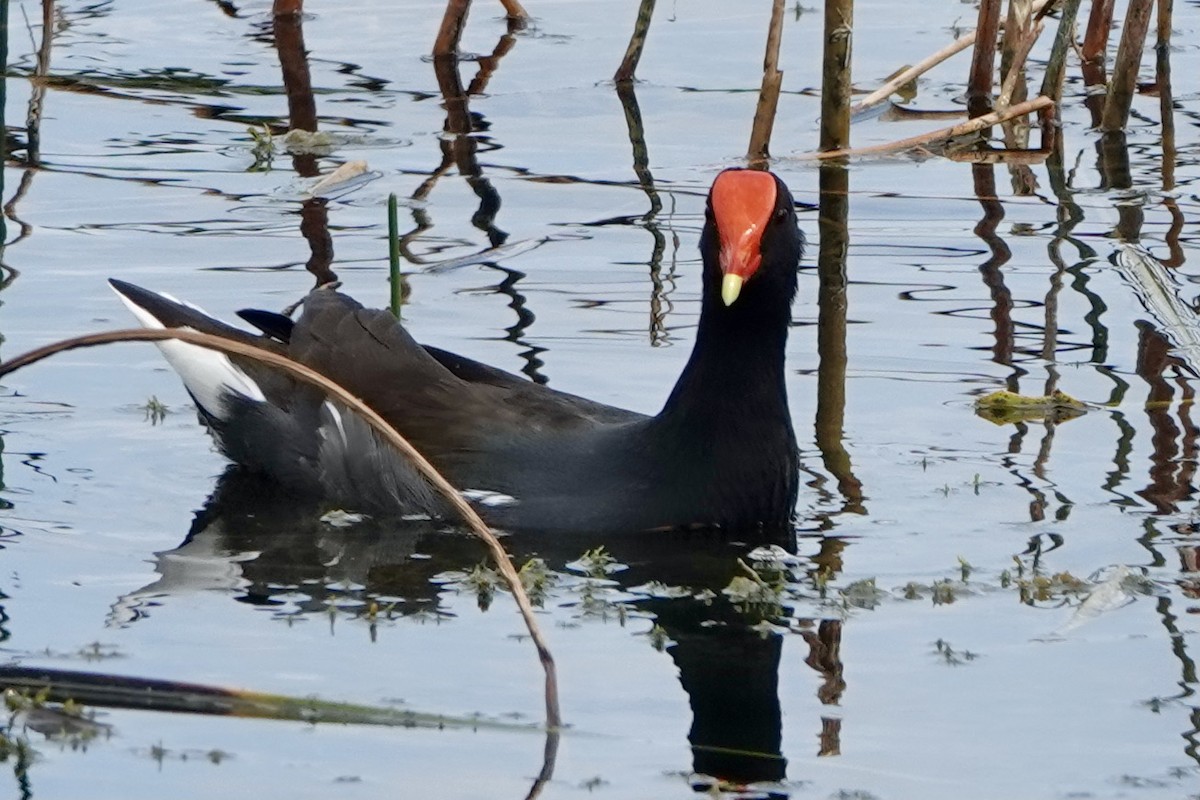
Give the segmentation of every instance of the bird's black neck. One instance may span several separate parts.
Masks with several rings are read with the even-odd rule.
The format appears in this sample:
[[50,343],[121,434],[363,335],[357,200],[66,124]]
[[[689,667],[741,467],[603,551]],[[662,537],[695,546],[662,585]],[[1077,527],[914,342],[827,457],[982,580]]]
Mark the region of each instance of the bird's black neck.
[[750,421],[765,416],[771,421],[787,415],[785,380],[785,352],[790,320],[790,296],[776,297],[768,295],[774,286],[747,284],[741,297],[731,306],[726,307],[720,299],[719,288],[710,281],[705,293],[695,344],[688,362],[659,416],[662,421],[691,426],[720,423],[722,427],[742,427],[738,420]]

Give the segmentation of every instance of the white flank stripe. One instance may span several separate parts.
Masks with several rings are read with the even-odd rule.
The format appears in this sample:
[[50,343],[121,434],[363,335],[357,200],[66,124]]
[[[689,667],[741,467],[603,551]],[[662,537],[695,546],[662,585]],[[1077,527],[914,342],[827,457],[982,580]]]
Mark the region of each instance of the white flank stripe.
[[341,414],[339,410],[330,401],[326,400],[323,404],[325,409],[329,414],[335,425],[344,450],[348,446],[348,440]]

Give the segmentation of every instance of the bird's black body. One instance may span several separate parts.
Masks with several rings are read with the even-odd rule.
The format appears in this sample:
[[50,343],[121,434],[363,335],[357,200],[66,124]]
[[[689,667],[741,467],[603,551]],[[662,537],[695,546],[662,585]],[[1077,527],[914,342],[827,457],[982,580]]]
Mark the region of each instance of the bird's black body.
[[[776,201],[761,235],[762,262],[730,306],[722,301],[721,247],[711,202],[700,245],[704,264],[702,310],[693,353],[660,414],[646,416],[560,392],[452,353],[418,344],[387,311],[368,309],[332,289],[316,289],[306,297],[299,320],[253,310],[241,315],[265,333],[258,336],[239,331],[172,299],[116,280],[114,286],[146,324],[187,327],[236,338],[288,355],[336,381],[380,413],[455,485],[477,499],[486,519],[504,528],[569,532],[635,531],[710,526],[732,531],[789,525],[798,487],[798,460],[784,383],[784,354],[802,244],[789,191],[776,179]],[[414,471],[346,410],[332,405],[318,392],[257,364],[233,358],[230,364],[258,389],[196,388],[200,380],[178,364],[187,351],[166,352],[188,385],[223,452],[233,460],[306,494],[318,494],[345,508],[377,513],[442,513],[442,504]]]

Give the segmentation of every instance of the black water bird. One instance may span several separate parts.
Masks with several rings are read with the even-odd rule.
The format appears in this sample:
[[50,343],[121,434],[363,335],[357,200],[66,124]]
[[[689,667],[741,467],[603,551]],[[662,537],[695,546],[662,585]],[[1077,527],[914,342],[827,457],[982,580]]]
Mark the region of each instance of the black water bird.
[[[262,334],[241,331],[173,298],[112,279],[111,284],[140,321],[149,327],[187,327],[285,354],[333,379],[380,413],[473,502],[490,522],[506,529],[569,532],[643,531],[698,527],[740,531],[788,528],[798,490],[798,458],[785,389],[785,349],[803,242],[788,187],[769,172],[731,169],[719,173],[710,191],[700,243],[703,264],[701,312],[693,352],[661,412],[651,417],[557,391],[492,367],[415,341],[388,311],[368,309],[332,288],[316,288],[302,301],[299,319],[264,311],[238,312]],[[231,460],[303,494],[343,508],[375,513],[445,514],[445,506],[419,476],[357,417],[319,392],[261,364],[179,342],[158,345],[183,380],[222,452]]]

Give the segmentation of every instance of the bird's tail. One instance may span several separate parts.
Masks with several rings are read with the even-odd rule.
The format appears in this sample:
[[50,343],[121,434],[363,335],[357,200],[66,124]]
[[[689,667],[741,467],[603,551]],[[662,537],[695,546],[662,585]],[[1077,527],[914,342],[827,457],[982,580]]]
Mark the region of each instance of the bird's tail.
[[[264,394],[257,382],[223,353],[179,341],[165,341],[157,344],[170,365],[178,374],[204,414],[218,422],[229,418],[231,400],[265,401]],[[117,279],[110,279],[110,285],[142,325],[149,329],[183,328],[250,343],[260,343],[260,338],[218,320],[197,307],[161,293],[157,293]]]

